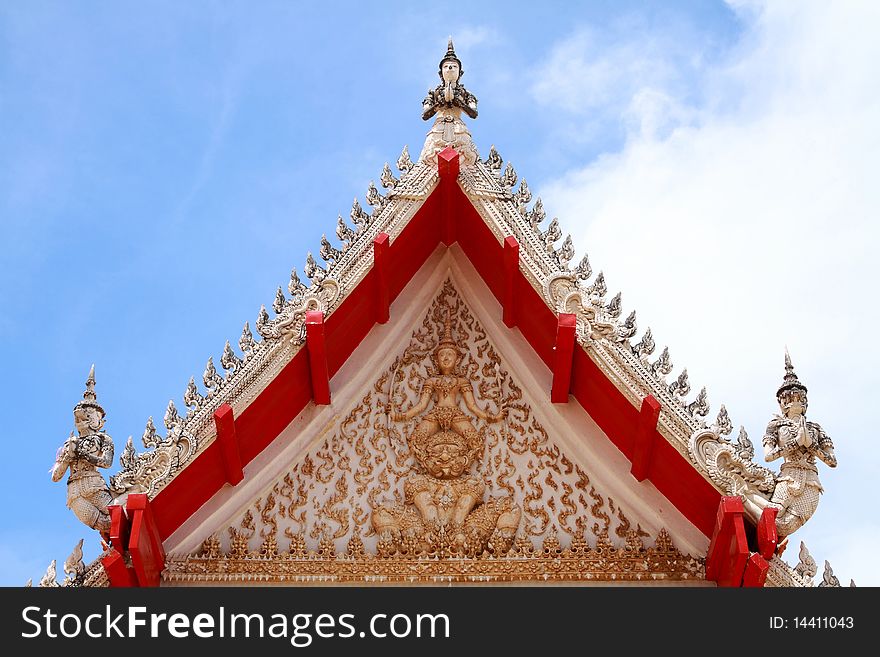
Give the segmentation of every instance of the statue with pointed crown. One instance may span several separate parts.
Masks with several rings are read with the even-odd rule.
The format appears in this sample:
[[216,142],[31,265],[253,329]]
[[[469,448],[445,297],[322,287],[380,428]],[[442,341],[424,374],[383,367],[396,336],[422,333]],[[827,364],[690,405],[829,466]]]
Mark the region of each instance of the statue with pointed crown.
[[83,398],[73,409],[74,422],[78,436],[73,431],[57,452],[55,463],[51,471],[52,480],[58,482],[69,469],[70,474],[67,483],[67,505],[84,524],[103,533],[110,530],[110,520],[108,507],[112,499],[108,487],[98,468],[108,468],[113,463],[114,447],[111,437],[102,431],[105,421],[105,410],[96,402],[94,364],[89,373]]
[[807,388],[796,376],[789,353],[786,349],[784,379],[776,394],[781,412],[770,420],[763,438],[764,458],[769,463],[779,458],[783,459],[770,500],[759,494],[744,494],[745,509],[756,522],[765,507],[774,507],[779,510],[776,518],[777,531],[780,538],[790,535],[808,521],[817,508],[820,495],[823,491],[818,475],[817,458],[831,467],[836,467],[837,462],[832,441],[819,424],[806,420],[807,400]]
[[[380,506],[372,513],[372,524],[380,538],[380,551],[389,552],[399,551],[408,554],[444,554],[478,556],[487,551],[497,555],[506,553],[510,548],[520,521],[521,511],[511,498],[493,498],[483,503],[485,485],[480,477],[469,473],[470,466],[482,455],[483,440],[469,417],[459,406],[459,398],[463,399],[466,407],[477,418],[492,423],[499,421],[503,415],[487,413],[476,404],[471,381],[456,372],[462,355],[452,335],[451,318],[446,314],[443,335],[433,353],[434,363],[439,373],[429,377],[423,384],[419,401],[406,412],[391,409],[392,420],[401,422],[423,415],[408,439],[408,443],[422,471],[407,478],[404,484],[405,506]],[[432,401],[433,407],[425,413]]]
[[436,117],[433,125],[427,136],[420,158],[422,162],[436,163],[437,153],[450,146],[460,154],[462,165],[473,165],[479,157],[471,136],[461,117],[462,111],[474,120],[477,116],[477,98],[459,82],[464,73],[461,62],[455,53],[452,39],[450,36],[446,55],[440,60],[439,71],[441,83],[434,88],[429,90],[422,104],[422,119],[426,120]]

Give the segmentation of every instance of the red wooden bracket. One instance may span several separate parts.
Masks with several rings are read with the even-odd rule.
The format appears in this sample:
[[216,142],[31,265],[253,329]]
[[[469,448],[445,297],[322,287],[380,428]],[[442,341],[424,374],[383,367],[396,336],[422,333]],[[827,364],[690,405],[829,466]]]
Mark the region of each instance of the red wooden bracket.
[[123,555],[115,549],[111,548],[108,554],[101,557],[101,561],[108,578],[111,587],[117,588],[138,587],[138,582],[133,568],[126,565]]
[[503,320],[505,325],[510,328],[516,326],[516,278],[519,273],[519,244],[513,236],[509,236],[504,239],[503,248],[504,284],[503,311]]
[[749,554],[743,518],[744,512],[742,500],[739,496],[723,496],[720,502],[717,513],[715,526],[707,555],[706,566],[706,578],[717,583],[720,587],[737,587],[741,585]]
[[773,507],[766,507],[763,511],[757,526],[757,535],[759,554],[766,560],[772,559],[776,551],[778,543],[778,537],[776,525],[776,518],[778,513],[778,509]]
[[317,405],[328,405],[330,401],[329,375],[324,327],[324,319],[322,311],[306,311],[306,340],[309,357],[313,399]]
[[654,445],[657,438],[657,426],[661,408],[660,404],[651,394],[643,398],[633,445],[631,473],[639,481],[645,480],[649,475],[653,457]]
[[373,264],[374,276],[376,288],[376,321],[380,324],[388,323],[390,316],[389,287],[389,254],[390,236],[385,233],[381,233],[374,238],[373,247],[374,260]]
[[229,404],[224,403],[215,411],[213,416],[216,430],[216,434],[227,482],[233,487],[243,480],[243,470],[234,420],[233,410]]
[[159,586],[161,573],[164,568],[165,555],[157,526],[146,494],[129,494],[126,505],[126,509],[131,520],[131,531],[129,541],[129,552],[136,577],[139,586],[146,587]]
[[553,377],[551,391],[551,403],[566,403],[568,400],[571,380],[573,356],[576,330],[576,316],[571,313],[562,313],[558,315],[556,341],[554,348],[554,358]]
[[121,553],[125,552],[127,548],[130,529],[130,521],[121,505],[110,505],[108,508],[111,523],[109,532],[110,544],[113,548]]
[[452,197],[457,178],[460,170],[460,161],[459,154],[451,147],[446,147],[437,156],[443,205],[442,216],[442,242],[448,246],[456,241],[453,211],[453,201]]
[[752,553],[746,564],[743,576],[742,587],[763,587],[766,579],[770,563],[758,553]]
[[448,146],[438,153],[438,171],[441,179],[446,180],[450,179],[454,181],[459,174],[460,168],[460,160],[459,155],[455,149],[450,146]]

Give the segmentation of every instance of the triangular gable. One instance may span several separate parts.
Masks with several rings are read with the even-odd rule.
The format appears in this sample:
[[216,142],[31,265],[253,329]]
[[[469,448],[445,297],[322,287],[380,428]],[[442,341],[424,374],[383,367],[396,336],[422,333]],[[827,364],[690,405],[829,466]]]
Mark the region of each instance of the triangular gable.
[[[576,399],[589,411],[623,453],[629,455],[639,424],[638,399],[651,391],[663,398],[660,384],[653,386],[621,356],[618,340],[625,342],[637,361],[652,349],[633,350],[624,336],[635,330],[632,318],[622,321],[605,309],[599,323],[590,305],[604,307],[604,283],[596,276],[590,301],[577,280],[584,272],[571,272],[564,257],[538,228],[540,208],[525,209],[525,221],[515,221],[511,211],[520,212],[531,199],[523,182],[515,195],[483,162],[467,169],[461,178],[453,168],[444,178],[442,159],[439,175],[426,164],[409,165],[386,199],[376,200],[372,216],[355,206],[351,217],[359,231],[345,252],[330,255],[329,267],[306,266],[312,285],[291,284],[292,300],[279,292],[273,320],[262,310],[256,326],[263,340],[249,343],[244,335],[244,359],[231,360],[227,378],[207,371],[208,395],[193,396],[189,415],[171,424],[171,435],[152,453],[126,457],[124,471],[113,480],[117,491],[145,491],[151,497],[161,536],[166,537],[227,482],[220,449],[214,439],[213,412],[224,402],[232,405],[242,465],[251,462],[312,399],[311,376],[305,340],[305,312],[311,308],[325,313],[326,362],[332,378],[376,321],[378,275],[371,259],[375,238],[384,233],[390,236],[384,279],[389,299],[394,300],[438,243],[458,243],[496,298],[514,299],[513,322],[545,364],[552,366],[558,313],[545,297],[559,296],[560,280],[572,288],[560,301],[569,310],[576,303],[580,337],[589,349],[575,348],[571,388]],[[680,401],[659,417],[663,440],[655,441],[653,481],[707,536],[711,531],[719,494],[683,456],[688,434],[678,424],[701,426],[699,418],[678,408]],[[504,269],[503,233],[516,237],[523,246],[514,272]],[[174,443],[180,434],[199,446],[197,453],[184,459]],[[594,326],[605,326],[607,346],[592,337]],[[604,362],[595,363],[603,347],[615,353]],[[161,454],[174,448],[174,458]]]
[[[227,490],[224,500],[213,500],[167,542],[174,555],[167,560],[165,582],[464,581],[593,580],[686,581],[703,579],[702,560],[681,554],[682,544],[695,553],[704,553],[707,539],[654,490],[647,491],[629,475],[628,466],[585,412],[573,405],[561,412],[543,398],[544,383],[533,351],[520,336],[510,333],[497,318],[497,305],[458,246],[436,252],[403,293],[406,309],[396,314],[398,325],[371,333],[351,358],[353,367],[334,403],[304,420],[294,421],[259,460],[258,469],[240,491]],[[407,441],[419,421],[394,422],[388,409],[413,407],[434,366],[430,359],[447,313],[454,318],[455,339],[465,355],[459,370],[472,379],[477,406],[504,410],[504,420],[494,425],[473,419],[483,445],[473,471],[486,486],[485,504],[508,498],[521,512],[516,541],[510,554],[484,554],[449,560],[400,553],[400,546],[383,544],[370,518],[379,508],[407,509],[403,488],[420,472]]]

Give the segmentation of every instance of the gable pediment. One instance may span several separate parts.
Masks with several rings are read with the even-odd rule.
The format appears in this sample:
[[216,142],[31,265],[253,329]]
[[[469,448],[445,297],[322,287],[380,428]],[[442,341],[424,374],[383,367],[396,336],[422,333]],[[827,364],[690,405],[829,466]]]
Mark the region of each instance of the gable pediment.
[[[166,581],[365,581],[377,576],[384,581],[467,581],[476,577],[507,580],[702,579],[702,561],[684,554],[704,554],[706,538],[649,484],[639,484],[628,473],[628,463],[579,405],[550,405],[548,371],[518,333],[507,330],[498,320],[497,304],[459,248],[439,248],[396,300],[392,325],[376,327],[334,378],[333,402],[327,407],[310,407],[248,466],[246,481],[234,489],[225,488],[169,538]],[[438,416],[436,391],[425,409],[404,420],[394,415],[413,409],[438,373],[433,354],[444,331],[445,317],[462,356],[456,375],[472,392],[476,413],[464,402],[464,387],[456,394],[455,410]],[[474,448],[465,473],[434,477],[427,471],[417,437],[427,444],[468,443]],[[456,523],[452,516],[461,497],[470,494],[476,498]],[[413,500],[419,493],[430,501],[419,506]],[[448,439],[433,436],[449,430]]]

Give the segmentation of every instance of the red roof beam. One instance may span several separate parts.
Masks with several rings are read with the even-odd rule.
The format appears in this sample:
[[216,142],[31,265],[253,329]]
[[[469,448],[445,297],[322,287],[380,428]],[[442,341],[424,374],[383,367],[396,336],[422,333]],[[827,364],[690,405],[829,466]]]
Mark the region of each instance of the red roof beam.
[[503,248],[504,288],[502,304],[503,308],[503,322],[507,327],[512,328],[516,326],[516,302],[517,282],[520,276],[519,267],[519,244],[513,236],[509,236],[504,239]]
[[660,437],[657,428],[661,407],[660,403],[651,395],[647,395],[642,402],[635,433],[631,461],[631,474],[639,481],[644,481],[649,475],[654,456],[654,444]]
[[390,318],[389,282],[388,274],[389,268],[389,256],[390,236],[385,233],[381,233],[374,238],[373,247],[373,275],[375,287],[376,313],[376,323],[383,324],[388,322]]
[[557,321],[556,342],[554,348],[553,374],[551,392],[551,403],[567,403],[571,385],[573,352],[574,352],[576,329],[576,315],[571,313],[560,313]]
[[243,469],[236,430],[233,410],[229,404],[223,403],[215,412],[213,416],[215,424],[217,440],[220,448],[220,453],[227,482],[233,487],[243,480]]
[[717,583],[721,587],[739,587],[743,581],[743,577],[750,554],[747,543],[743,518],[744,510],[742,499],[737,496],[723,496],[719,505],[716,516],[716,522],[706,559],[706,578]]
[[770,563],[758,553],[752,553],[746,564],[743,576],[742,587],[763,587],[765,583]]
[[306,311],[306,342],[308,351],[313,400],[318,405],[328,405],[330,401],[329,375],[324,327],[324,316],[322,311]]
[[776,525],[776,518],[778,513],[778,509],[773,507],[766,507],[763,511],[756,528],[757,530],[758,551],[764,559],[769,560],[773,557],[776,552],[778,543],[778,537]]
[[443,199],[442,222],[442,242],[448,246],[456,241],[455,220],[455,210],[454,194],[457,179],[460,169],[460,161],[459,154],[451,147],[447,147],[437,154],[438,170],[440,178],[440,186]]
[[165,563],[165,555],[157,525],[154,518],[151,506],[146,494],[129,494],[126,503],[126,509],[131,520],[131,531],[129,541],[129,552],[131,556],[131,560],[139,586],[148,587],[158,586]]
[[109,541],[111,546],[120,552],[124,552],[127,548],[130,525],[129,518],[126,516],[124,508],[120,505],[109,505],[108,510],[110,520]]

